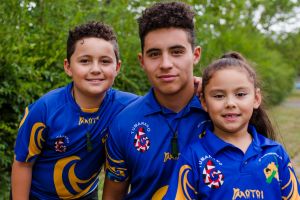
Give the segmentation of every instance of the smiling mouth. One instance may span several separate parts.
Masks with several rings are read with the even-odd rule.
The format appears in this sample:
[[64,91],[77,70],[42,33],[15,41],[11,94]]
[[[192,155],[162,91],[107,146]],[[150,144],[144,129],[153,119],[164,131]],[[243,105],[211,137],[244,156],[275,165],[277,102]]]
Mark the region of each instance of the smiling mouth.
[[95,83],[101,82],[105,79],[87,79],[87,81]]
[[232,120],[237,118],[241,116],[241,114],[225,114],[221,116],[225,118],[225,119]]

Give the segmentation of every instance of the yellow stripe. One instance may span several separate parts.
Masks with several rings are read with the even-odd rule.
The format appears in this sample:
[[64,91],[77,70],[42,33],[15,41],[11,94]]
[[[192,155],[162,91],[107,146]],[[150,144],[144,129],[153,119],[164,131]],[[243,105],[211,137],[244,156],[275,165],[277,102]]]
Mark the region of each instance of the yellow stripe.
[[[32,157],[39,154],[41,152],[42,144],[41,146],[41,141],[44,141],[44,138],[42,138],[42,133],[45,127],[45,126],[42,122],[38,122],[34,124],[31,131],[29,145],[29,152],[27,157],[26,160],[27,161]],[[39,143],[36,143],[35,138],[36,134],[37,136],[37,142]],[[37,131],[38,129],[38,133]]]
[[81,108],[82,111],[88,113],[92,113],[97,112],[99,108]]
[[19,129],[23,124],[28,115],[29,111],[28,107],[26,107],[24,115],[19,125]]

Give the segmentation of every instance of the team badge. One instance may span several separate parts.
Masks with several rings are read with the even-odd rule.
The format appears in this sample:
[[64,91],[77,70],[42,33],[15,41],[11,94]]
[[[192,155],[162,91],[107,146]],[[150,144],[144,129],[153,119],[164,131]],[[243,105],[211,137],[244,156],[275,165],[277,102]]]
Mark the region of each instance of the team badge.
[[271,183],[273,179],[277,179],[275,180],[279,181],[278,168],[278,164],[276,164],[273,162],[271,162],[271,164],[270,162],[266,168],[264,168],[264,173],[266,178],[266,182],[269,183]]
[[60,137],[56,138],[56,139],[54,147],[56,152],[66,152],[67,148],[65,144],[65,138],[63,137]]
[[146,151],[150,148],[150,141],[146,135],[144,131],[144,128],[142,127],[140,127],[134,138],[134,145],[136,149],[140,152],[142,152],[142,153]]
[[209,187],[213,189],[218,189],[224,182],[224,176],[220,170],[216,169],[216,167],[212,160],[208,160],[205,166],[204,167],[202,175],[204,183]]

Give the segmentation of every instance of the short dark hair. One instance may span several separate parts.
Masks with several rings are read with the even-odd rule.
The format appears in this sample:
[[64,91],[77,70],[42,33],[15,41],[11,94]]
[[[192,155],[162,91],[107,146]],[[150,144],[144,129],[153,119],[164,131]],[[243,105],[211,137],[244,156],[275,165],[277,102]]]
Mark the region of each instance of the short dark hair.
[[70,63],[70,59],[75,50],[75,48],[76,42],[80,40],[85,38],[89,38],[93,37],[103,39],[107,41],[112,43],[117,61],[119,60],[119,49],[117,41],[117,38],[112,28],[112,27],[101,22],[92,21],[81,25],[77,26],[72,30],[69,31],[69,33],[67,41],[67,59]]
[[143,10],[142,15],[138,18],[139,30],[139,34],[141,42],[141,47],[143,52],[144,44],[144,40],[146,35],[150,32],[157,29],[164,28],[180,28],[186,31],[188,35],[188,39],[193,48],[195,44],[195,38],[194,23],[193,19],[195,14],[190,5],[180,2],[169,2],[167,3],[156,3],[152,6]]

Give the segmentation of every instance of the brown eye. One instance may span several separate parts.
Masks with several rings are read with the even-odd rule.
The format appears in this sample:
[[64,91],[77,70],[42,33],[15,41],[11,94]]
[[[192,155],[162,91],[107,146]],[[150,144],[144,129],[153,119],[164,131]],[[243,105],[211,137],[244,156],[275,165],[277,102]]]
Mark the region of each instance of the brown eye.
[[78,61],[82,64],[88,64],[89,63],[89,59],[81,59]]
[[224,95],[220,94],[215,94],[217,95],[213,95],[213,98],[217,99],[221,99],[224,98]]
[[236,94],[236,96],[241,97],[246,96],[248,94],[244,92],[240,92]]
[[184,54],[184,49],[178,48],[174,49],[173,49],[171,53],[173,53],[171,54],[175,56],[179,56],[183,54]]
[[152,58],[158,57],[160,54],[158,51],[151,51],[153,52],[149,52],[147,55]]

